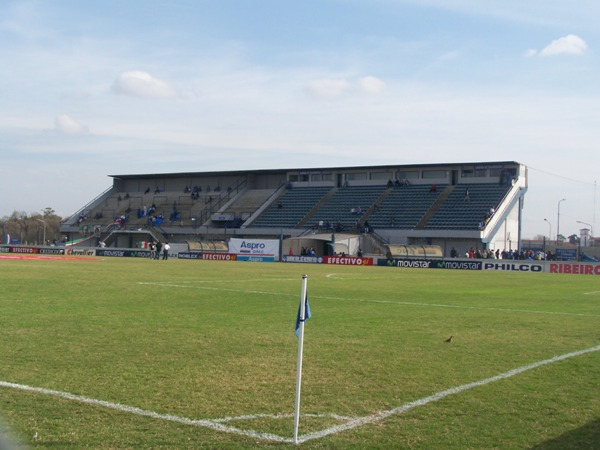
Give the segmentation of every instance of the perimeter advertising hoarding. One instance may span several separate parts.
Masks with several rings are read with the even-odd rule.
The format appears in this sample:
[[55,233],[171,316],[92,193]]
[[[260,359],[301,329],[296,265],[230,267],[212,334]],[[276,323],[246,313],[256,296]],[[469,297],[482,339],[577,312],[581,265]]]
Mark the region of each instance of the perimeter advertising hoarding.
[[600,263],[579,263],[543,261],[497,260],[443,260],[403,259],[379,259],[377,265],[382,266],[409,268],[445,269],[462,270],[478,270],[531,273],[553,273],[568,274],[591,275],[600,275]]
[[72,256],[96,256],[96,249],[92,248],[69,248],[66,252],[67,255]]
[[548,272],[553,273],[573,274],[592,275],[600,275],[600,264],[596,263],[561,263],[549,262],[547,268],[548,266]]
[[528,272],[544,272],[544,263],[532,263],[523,261],[513,260],[493,260],[491,261],[487,260],[483,262],[483,270],[505,271]]
[[151,256],[150,251],[138,250],[116,249],[96,249],[96,256],[113,257],[133,257],[150,258]]
[[204,260],[209,260],[232,261],[236,261],[237,259],[237,255],[235,254],[226,253],[212,252],[203,252],[201,257]]
[[376,262],[378,266],[382,266],[410,268],[448,269],[455,270],[482,270],[482,261],[461,260],[417,259],[393,258],[395,259],[380,259]]
[[231,238],[229,241],[229,254],[236,254],[239,261],[266,262],[271,262],[279,260],[279,240],[257,239],[247,239]]
[[40,249],[38,248],[30,247],[17,246],[13,246],[9,247],[9,253],[30,254],[38,254]]
[[284,262],[297,263],[306,263],[319,264],[323,263],[323,257],[312,256],[292,255],[284,255],[282,259]]
[[238,260],[237,255],[228,253],[220,252],[204,252],[189,251],[185,252],[177,252],[177,259],[200,260],[227,261],[234,261]]
[[57,255],[65,255],[65,247],[56,248],[58,247],[41,247],[19,246],[2,246],[0,249],[0,253],[7,253],[30,254],[34,254]]
[[66,255],[65,248],[41,248],[40,250],[40,254],[55,255]]
[[327,264],[343,265],[370,266],[374,264],[373,258],[345,256],[326,256],[322,257],[314,256],[307,256],[287,255],[282,258],[283,262],[298,263]]
[[354,257],[348,256],[326,256],[322,259],[324,264],[349,265],[355,265],[360,266],[373,265],[373,258]]
[[198,252],[178,252],[177,257],[179,259],[194,259],[198,260],[202,259],[202,253]]

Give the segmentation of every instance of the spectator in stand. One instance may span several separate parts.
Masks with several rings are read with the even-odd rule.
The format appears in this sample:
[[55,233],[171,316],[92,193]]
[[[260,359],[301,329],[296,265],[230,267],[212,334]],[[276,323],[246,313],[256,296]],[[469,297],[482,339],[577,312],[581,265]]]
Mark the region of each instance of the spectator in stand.
[[431,186],[429,192],[432,193],[438,192],[437,191],[438,187],[436,186],[438,185],[434,184],[432,185]]

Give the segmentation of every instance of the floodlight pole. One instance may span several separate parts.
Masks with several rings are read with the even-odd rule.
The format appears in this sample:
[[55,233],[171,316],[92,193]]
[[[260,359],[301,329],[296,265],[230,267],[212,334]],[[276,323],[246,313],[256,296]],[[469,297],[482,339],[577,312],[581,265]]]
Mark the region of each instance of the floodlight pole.
[[556,245],[558,246],[559,233],[560,225],[560,203],[567,200],[564,198],[560,200],[559,199],[557,210],[558,210],[557,217],[557,224],[556,231],[557,229],[556,236]]

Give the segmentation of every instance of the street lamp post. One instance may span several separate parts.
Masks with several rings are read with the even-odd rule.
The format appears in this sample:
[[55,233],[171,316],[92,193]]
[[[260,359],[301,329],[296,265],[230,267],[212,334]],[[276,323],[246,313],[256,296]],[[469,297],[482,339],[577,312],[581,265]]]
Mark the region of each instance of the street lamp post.
[[547,220],[549,219],[544,218],[544,221],[548,223],[549,227],[549,235],[548,240],[551,241],[552,231],[552,226],[550,222],[550,221]]
[[560,203],[567,200],[564,198],[560,200],[559,199],[557,208],[558,212],[557,215],[556,240],[556,244],[558,247],[558,242],[560,231],[559,233],[560,225]]

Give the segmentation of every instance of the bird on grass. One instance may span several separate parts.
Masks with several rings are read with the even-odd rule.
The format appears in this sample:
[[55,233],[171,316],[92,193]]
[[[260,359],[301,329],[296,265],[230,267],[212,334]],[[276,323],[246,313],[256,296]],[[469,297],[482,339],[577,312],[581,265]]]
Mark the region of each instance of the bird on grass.
[[452,342],[453,338],[452,334],[451,336],[443,341],[443,342],[448,343]]

